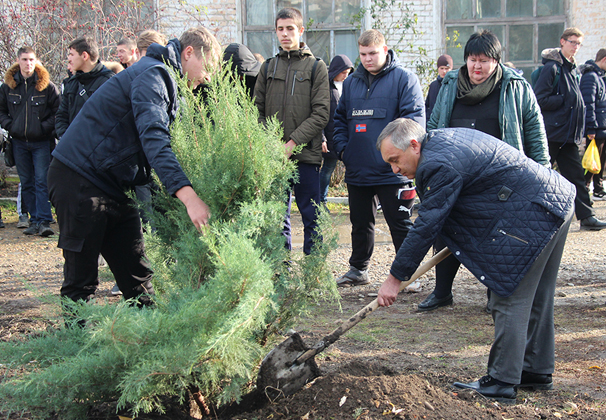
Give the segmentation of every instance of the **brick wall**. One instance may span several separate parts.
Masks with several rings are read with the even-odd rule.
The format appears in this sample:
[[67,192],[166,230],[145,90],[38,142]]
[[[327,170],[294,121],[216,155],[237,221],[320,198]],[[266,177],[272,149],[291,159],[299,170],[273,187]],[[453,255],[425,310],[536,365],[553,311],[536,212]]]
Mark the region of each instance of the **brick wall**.
[[166,34],[171,38],[180,36],[182,32],[188,28],[195,26],[202,25],[212,31],[223,46],[232,42],[241,42],[242,38],[239,29],[238,21],[240,17],[240,0],[190,0],[182,3],[176,0],[158,0],[159,20],[159,30]]
[[578,62],[583,63],[589,59],[595,59],[595,55],[600,48],[606,48],[606,13],[605,9],[606,3],[604,0],[570,0],[570,6],[571,10],[570,17],[570,25],[578,28],[585,33],[583,46],[577,54]]

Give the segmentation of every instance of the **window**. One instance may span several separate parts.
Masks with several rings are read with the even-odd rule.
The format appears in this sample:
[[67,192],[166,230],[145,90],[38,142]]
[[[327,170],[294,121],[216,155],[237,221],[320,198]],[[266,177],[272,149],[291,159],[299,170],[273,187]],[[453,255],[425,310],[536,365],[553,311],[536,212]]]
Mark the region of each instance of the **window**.
[[487,29],[495,33],[501,42],[503,49],[502,62],[512,61],[518,69],[524,70],[524,75],[529,81],[531,72],[542,63],[541,52],[546,48],[551,48],[559,46],[559,39],[565,27],[566,19],[564,12],[564,0],[444,0],[446,5],[444,14],[447,38],[446,47],[447,53],[453,57],[455,68],[463,65],[463,53],[465,44],[472,33],[478,30]]
[[274,24],[276,12],[285,7],[294,7],[302,11],[304,24],[306,28],[303,38],[315,56],[321,58],[329,64],[330,58],[338,54],[346,54],[353,62],[358,55],[357,40],[360,33],[352,19],[360,10],[360,0],[245,0],[242,5],[245,9],[243,16],[244,43],[254,52],[268,58],[278,53],[278,45]]

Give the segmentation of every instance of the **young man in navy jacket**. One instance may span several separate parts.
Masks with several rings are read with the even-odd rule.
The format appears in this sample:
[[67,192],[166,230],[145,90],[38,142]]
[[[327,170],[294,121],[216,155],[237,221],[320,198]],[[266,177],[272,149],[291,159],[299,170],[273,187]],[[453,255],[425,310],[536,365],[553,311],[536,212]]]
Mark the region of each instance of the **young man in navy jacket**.
[[153,289],[151,282],[153,272],[146,261],[140,220],[138,210],[126,193],[135,186],[149,182],[152,167],[170,194],[183,202],[195,227],[206,225],[210,216],[208,206],[197,196],[171,148],[170,124],[177,115],[179,89],[168,67],[187,78],[190,87],[194,87],[210,77],[208,72],[218,63],[220,47],[213,35],[204,27],[187,30],[179,39],[170,40],[166,47],[156,44],[150,46],[145,57],[107,81],[96,91],[94,99],[86,102],[63,136],[53,154],[54,158],[49,171],[49,188],[51,200],[56,209],[60,230],[59,245],[65,258],[64,277],[61,294],[75,301],[91,299],[98,285],[98,257],[100,252],[107,262],[125,299],[137,298],[140,304],[149,304]]
[[344,82],[342,95],[335,114],[334,147],[338,157],[343,161],[346,168],[345,181],[348,187],[350,218],[352,225],[352,253],[349,261],[351,269],[337,280],[338,286],[356,286],[369,283],[368,269],[374,248],[374,228],[378,202],[380,201],[385,218],[389,226],[394,248],[398,250],[412,224],[410,218],[414,201],[414,188],[411,180],[400,174],[394,174],[375,148],[375,140],[385,126],[395,119],[402,117],[411,118],[425,127],[425,105],[421,88],[417,76],[402,67],[395,53],[386,46],[384,36],[376,30],[368,30],[361,35],[358,41],[361,64],[353,74]]

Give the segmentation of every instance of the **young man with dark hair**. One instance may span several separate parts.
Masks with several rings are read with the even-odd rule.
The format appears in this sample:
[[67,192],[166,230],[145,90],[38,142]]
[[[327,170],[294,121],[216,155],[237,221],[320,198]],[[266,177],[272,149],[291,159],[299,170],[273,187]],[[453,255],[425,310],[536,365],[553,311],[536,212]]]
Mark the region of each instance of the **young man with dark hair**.
[[61,233],[58,246],[63,249],[65,264],[61,295],[76,301],[91,299],[98,285],[98,257],[100,252],[108,264],[125,299],[137,298],[140,304],[149,304],[153,289],[151,282],[153,273],[146,259],[138,210],[126,193],[135,186],[149,182],[152,167],[170,194],[183,202],[196,229],[206,225],[210,216],[208,207],[196,194],[171,149],[170,125],[177,114],[179,98],[178,88],[169,67],[177,74],[187,78],[189,87],[193,88],[210,77],[208,72],[216,68],[221,48],[213,35],[204,27],[189,29],[180,39],[172,39],[166,47],[153,43],[140,62],[114,76],[98,89],[93,100],[86,102],[63,136],[53,154],[54,158],[49,171],[50,198],[56,209]]
[[[305,29],[300,11],[293,8],[286,8],[279,11],[276,18],[276,32],[280,45],[278,54],[261,66],[254,89],[255,103],[259,111],[259,122],[265,123],[266,119],[276,115],[284,129],[283,139],[286,154],[297,163],[298,181],[292,185],[296,201],[304,223],[304,254],[310,254],[316,237],[317,219],[317,207],[320,202],[320,187],[319,176],[322,159],[322,131],[329,120],[330,98],[327,68],[323,61],[315,58],[305,43],[300,41]],[[287,239],[286,248],[291,249],[290,211],[292,199],[292,193],[288,192],[288,208],[285,223],[284,234]],[[292,155],[292,150],[299,145],[305,146],[299,153]]]
[[402,117],[410,118],[425,126],[425,104],[419,81],[416,75],[402,67],[394,51],[387,47],[384,36],[378,30],[367,30],[359,37],[358,44],[361,64],[352,75],[344,81],[342,95],[335,114],[334,146],[338,157],[344,162],[346,168],[345,179],[348,191],[352,229],[352,252],[349,260],[350,270],[337,280],[338,286],[357,286],[370,283],[368,269],[374,248],[375,224],[378,202],[380,201],[384,215],[389,227],[394,247],[397,252],[412,225],[410,218],[414,201],[414,188],[412,180],[400,174],[393,174],[374,146],[378,134],[393,120]]
[[116,52],[119,60],[123,67],[126,68],[138,61],[139,57],[139,52],[136,43],[133,39],[125,37],[118,42]]
[[57,136],[60,139],[85,103],[99,87],[112,77],[114,73],[103,65],[99,60],[99,53],[97,44],[89,35],[75,39],[68,47],[68,64],[72,72],[72,76],[65,80],[63,86],[61,105],[57,111],[55,125]]
[[59,89],[51,82],[49,73],[37,59],[34,50],[30,47],[23,47],[18,50],[18,61],[7,70],[4,79],[4,83],[0,88],[0,125],[11,135],[17,171],[21,182],[23,204],[30,215],[29,227],[22,232],[27,235],[49,236],[55,234],[50,227],[52,220],[51,207],[48,196],[47,177],[50,161],[51,145],[55,140],[55,115],[60,103]]
[[586,185],[578,145],[582,141],[585,119],[585,107],[576,72],[576,65],[575,56],[583,42],[583,34],[578,28],[568,28],[563,33],[560,40],[560,48],[551,48],[543,50],[542,54],[544,66],[533,88],[538,102],[542,111],[548,140],[549,152],[552,164],[557,163],[559,172],[576,187],[575,209],[576,217],[580,221],[580,230],[600,230],[606,228],[606,223],[596,218]]

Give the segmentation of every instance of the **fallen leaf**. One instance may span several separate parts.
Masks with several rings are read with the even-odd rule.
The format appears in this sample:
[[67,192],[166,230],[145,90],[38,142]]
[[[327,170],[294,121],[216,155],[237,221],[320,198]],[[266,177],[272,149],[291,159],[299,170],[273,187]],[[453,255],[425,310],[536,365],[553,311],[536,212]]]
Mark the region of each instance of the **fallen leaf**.
[[118,415],[119,419],[120,420],[133,420],[132,418]]
[[340,407],[343,406],[347,399],[347,396],[343,396],[340,401],[339,404]]
[[424,400],[424,405],[428,410],[435,411],[435,409],[429,402],[425,401]]
[[310,414],[310,412],[307,413],[301,417],[301,420],[309,420]]
[[594,370],[600,370],[603,369],[599,366],[591,366],[587,369]]
[[561,416],[563,415],[558,412],[555,412],[554,415],[555,417],[559,418],[563,417]]

